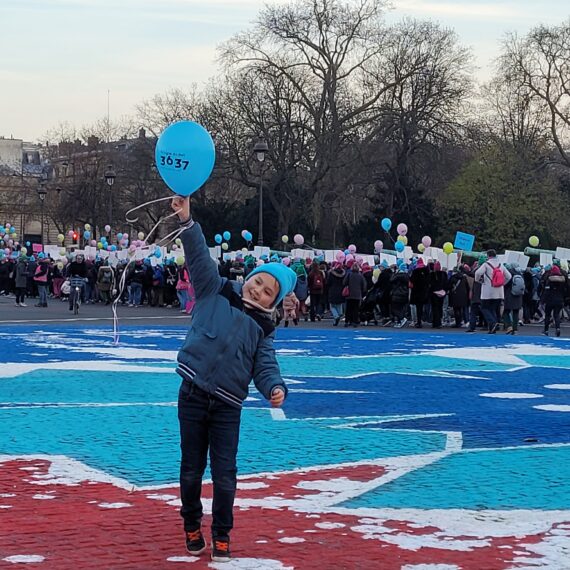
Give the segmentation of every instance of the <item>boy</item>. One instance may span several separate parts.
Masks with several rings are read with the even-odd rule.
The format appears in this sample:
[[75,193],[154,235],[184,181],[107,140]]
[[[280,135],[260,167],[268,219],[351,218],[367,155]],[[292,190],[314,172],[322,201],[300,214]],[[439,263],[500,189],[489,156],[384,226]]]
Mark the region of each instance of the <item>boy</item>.
[[184,344],[178,355],[178,373],[182,378],[178,402],[182,456],[180,478],[182,509],[187,551],[197,556],[206,550],[206,542],[201,531],[202,505],[200,500],[202,479],[209,449],[213,484],[212,523],[212,560],[219,563],[230,560],[229,535],[233,525],[233,503],[235,498],[237,469],[236,463],[242,402],[248,396],[248,386],[252,378],[258,390],[277,408],[283,404],[287,391],[278,366],[273,346],[274,328],[271,318],[272,309],[295,287],[296,277],[294,272],[282,264],[272,263],[259,267],[250,273],[243,284],[220,277],[215,263],[211,258],[200,226],[191,219],[189,198],[176,197],[172,201],[172,208],[177,213],[184,231],[181,235],[186,259],[196,298],[191,327]]

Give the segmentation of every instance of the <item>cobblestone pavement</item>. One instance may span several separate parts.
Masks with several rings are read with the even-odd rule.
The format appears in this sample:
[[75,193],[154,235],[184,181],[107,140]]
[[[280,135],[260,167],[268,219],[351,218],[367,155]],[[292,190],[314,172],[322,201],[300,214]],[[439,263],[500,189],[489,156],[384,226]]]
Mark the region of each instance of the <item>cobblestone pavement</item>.
[[[235,528],[232,537],[233,562],[217,565],[185,553],[178,510],[177,472],[179,459],[176,402],[178,379],[174,372],[175,356],[185,334],[183,327],[149,327],[125,327],[118,347],[111,345],[109,327],[20,326],[0,331],[0,568],[87,569],[237,568],[242,569],[344,569],[429,570],[570,569],[570,344],[568,340],[472,336],[452,333],[420,335],[410,331],[279,330],[276,346],[281,367],[292,391],[283,411],[271,411],[253,387],[243,413]],[[204,485],[204,510],[211,511],[211,485]]]

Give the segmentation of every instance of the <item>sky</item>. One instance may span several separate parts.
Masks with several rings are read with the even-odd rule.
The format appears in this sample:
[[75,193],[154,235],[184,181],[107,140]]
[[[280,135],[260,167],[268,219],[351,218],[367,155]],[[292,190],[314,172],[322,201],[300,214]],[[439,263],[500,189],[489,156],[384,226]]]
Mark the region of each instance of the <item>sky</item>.
[[[220,71],[216,62],[216,47],[234,34],[249,27],[266,1],[258,0],[0,0],[0,136],[22,138],[27,141],[41,141],[46,132],[65,122],[80,126],[93,123],[107,114],[108,93],[111,120],[134,113],[137,104],[171,88],[189,89],[193,84],[200,85]],[[392,0],[393,8],[386,16],[387,22],[395,22],[406,16],[437,21],[456,31],[463,45],[473,47],[478,77],[482,82],[491,76],[493,59],[498,55],[500,41],[507,32],[516,31],[523,34],[538,23],[559,24],[570,18],[570,6],[566,0],[471,1],[461,0]]]

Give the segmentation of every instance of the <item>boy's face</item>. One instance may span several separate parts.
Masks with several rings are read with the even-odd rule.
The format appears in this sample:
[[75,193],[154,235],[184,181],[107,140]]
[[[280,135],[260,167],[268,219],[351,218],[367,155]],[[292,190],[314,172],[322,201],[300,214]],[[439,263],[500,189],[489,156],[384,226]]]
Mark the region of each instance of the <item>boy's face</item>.
[[242,294],[244,298],[250,300],[267,309],[271,308],[279,292],[279,285],[276,279],[271,275],[265,272],[261,272],[254,275],[249,279],[245,283],[242,290]]

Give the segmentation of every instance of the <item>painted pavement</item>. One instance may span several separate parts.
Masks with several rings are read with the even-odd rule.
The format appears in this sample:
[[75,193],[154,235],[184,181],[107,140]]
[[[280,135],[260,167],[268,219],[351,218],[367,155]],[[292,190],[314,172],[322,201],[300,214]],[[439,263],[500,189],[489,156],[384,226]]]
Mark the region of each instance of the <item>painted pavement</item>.
[[[179,381],[174,371],[175,356],[185,334],[182,328],[125,328],[119,348],[111,346],[108,328],[17,328],[0,334],[0,569],[25,565],[42,569],[123,568],[188,568],[303,569],[320,568],[426,570],[570,569],[570,341],[563,339],[523,339],[452,334],[416,335],[412,332],[279,330],[276,347],[284,376],[289,380],[290,396],[283,411],[271,411],[253,387],[243,413],[239,458],[240,479],[232,544],[234,562],[222,566],[185,554],[178,513],[178,429],[175,403]],[[204,485],[206,513],[211,505],[211,485]]]

